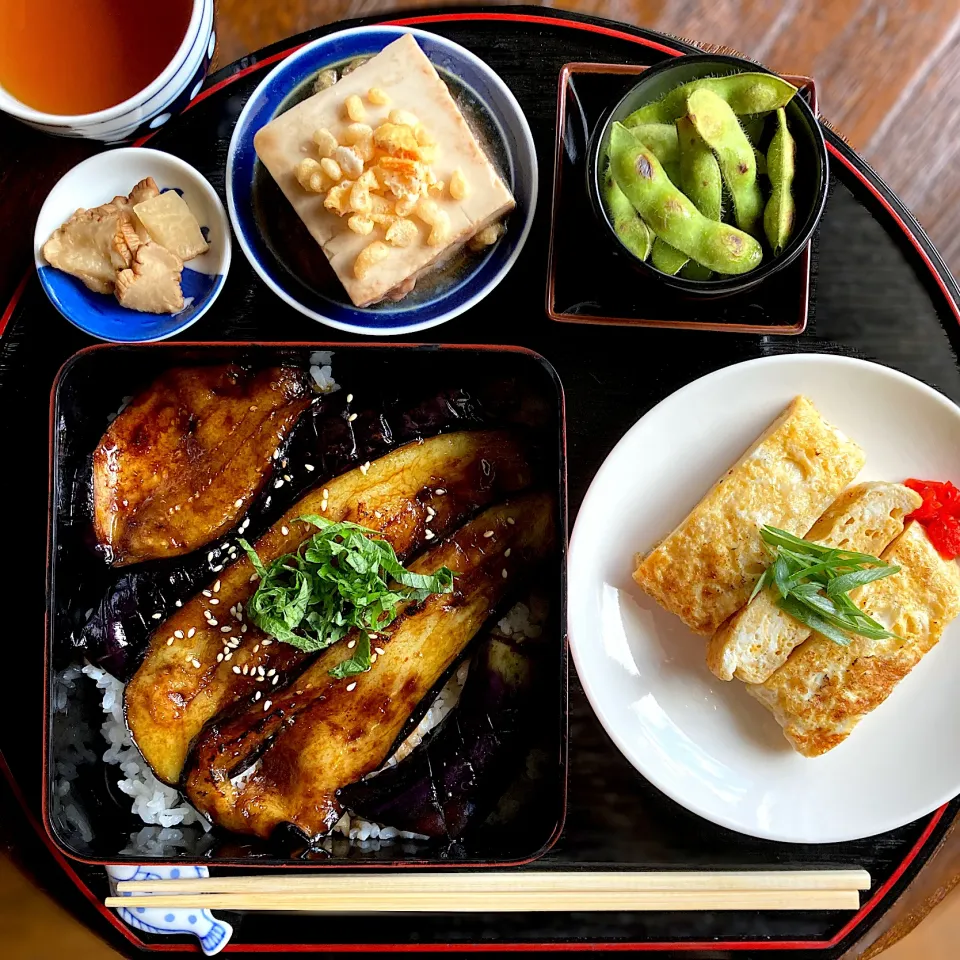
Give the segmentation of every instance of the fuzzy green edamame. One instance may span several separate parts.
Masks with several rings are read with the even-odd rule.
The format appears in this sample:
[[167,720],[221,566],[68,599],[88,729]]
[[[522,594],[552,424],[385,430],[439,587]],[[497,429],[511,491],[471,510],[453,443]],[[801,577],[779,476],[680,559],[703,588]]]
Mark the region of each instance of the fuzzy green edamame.
[[795,203],[792,190],[795,167],[796,144],[788,128],[785,110],[781,108],[776,113],[777,126],[767,154],[767,169],[771,185],[771,193],[764,212],[764,230],[774,254],[779,254],[786,246],[792,234],[795,216]]
[[641,217],[662,240],[711,270],[727,275],[747,273],[761,262],[762,254],[760,244],[751,236],[736,228],[704,217],[695,206],[670,180],[654,154],[636,139],[628,129],[618,122],[611,127],[609,151],[610,169],[615,182]]
[[706,89],[714,93],[726,102],[735,114],[742,115],[766,113],[785,106],[798,90],[780,77],[758,72],[746,72],[722,77],[705,77],[684,84],[670,91],[660,100],[642,107],[630,114],[623,123],[630,128],[642,123],[671,123],[685,114],[689,96],[695,91]]
[[763,199],[756,178],[756,161],[753,149],[730,106],[720,97],[709,89],[702,88],[694,91],[688,99],[688,115],[696,130],[716,155],[720,169],[732,199],[737,226],[754,236],[759,232],[763,208]]
[[713,275],[712,271],[703,265],[691,260],[690,259],[679,272],[679,276],[687,279],[703,281],[711,279]]
[[688,256],[665,242],[662,238],[656,237],[653,245],[651,257],[651,264],[662,272],[670,276],[676,275],[690,262]]
[[650,124],[639,124],[631,129],[632,134],[653,152],[662,165],[666,168],[679,162],[679,153],[678,134],[675,124],[666,124],[652,123]]
[[678,137],[679,148],[680,180],[678,186],[694,204],[703,215],[713,220],[720,220],[722,212],[722,177],[716,157],[699,134],[688,117],[677,119],[675,127]]
[[655,235],[649,226],[643,222],[629,201],[616,184],[608,168],[604,174],[602,180],[602,188],[603,202],[612,221],[616,234],[624,245],[632,254],[645,261],[650,257]]

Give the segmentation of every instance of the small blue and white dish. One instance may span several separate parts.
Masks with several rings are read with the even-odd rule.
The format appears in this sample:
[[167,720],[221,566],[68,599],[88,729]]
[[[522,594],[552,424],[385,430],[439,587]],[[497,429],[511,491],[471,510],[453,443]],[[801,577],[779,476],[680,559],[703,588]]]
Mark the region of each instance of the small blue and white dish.
[[[383,336],[406,334],[438,326],[472,307],[493,290],[515,263],[530,233],[538,195],[538,165],[532,135],[521,108],[505,83],[472,52],[440,36],[420,30],[386,26],[370,26],[341,31],[307,44],[282,61],[256,88],[239,116],[229,148],[226,183],[228,211],[241,248],[260,278],[283,300],[298,311],[330,327],[354,333]],[[356,308],[328,266],[324,256],[257,158],[253,142],[256,131],[309,94],[312,80],[320,70],[379,53],[388,43],[411,33],[440,74],[516,200],[516,209],[508,216],[506,233],[487,253],[452,258],[448,265],[421,277],[415,289],[399,302],[387,300],[368,308]]]
[[150,133],[183,109],[200,92],[216,46],[214,27],[214,0],[193,0],[190,19],[185,34],[177,51],[167,66],[148,86],[123,102],[96,112],[78,115],[61,115],[48,113],[29,107],[0,86],[0,110],[43,132],[61,136],[92,139],[107,142],[119,142]]
[[[119,918],[134,928],[150,934],[193,935],[198,938],[203,953],[208,957],[218,953],[226,946],[233,934],[233,928],[229,923],[217,919],[206,909],[181,908],[119,907],[117,911]],[[117,881],[150,880],[166,880],[206,878],[210,875],[206,866],[191,866],[175,867],[167,866],[111,865],[106,868],[112,893],[116,893]]]
[[[231,260],[231,237],[228,219],[218,196],[205,177],[184,161],[167,153],[144,148],[119,148],[90,157],[65,174],[49,194],[39,214],[34,239],[35,261],[40,282],[51,302],[67,320],[93,337],[113,342],[134,343],[163,340],[188,328],[207,312],[223,287]],[[161,190],[178,190],[199,222],[211,249],[184,265],[181,282],[186,305],[178,314],[148,314],[121,307],[112,295],[92,292],[77,278],[51,267],[43,257],[42,247],[53,232],[79,208],[97,207],[118,195],[127,195],[134,185],[150,175]]]

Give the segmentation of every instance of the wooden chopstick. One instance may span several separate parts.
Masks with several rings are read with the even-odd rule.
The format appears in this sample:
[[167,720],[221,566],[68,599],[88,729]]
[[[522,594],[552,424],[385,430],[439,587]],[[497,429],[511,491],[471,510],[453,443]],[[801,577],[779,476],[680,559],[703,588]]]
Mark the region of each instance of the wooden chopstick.
[[124,881],[117,884],[119,896],[106,898],[107,907],[181,907],[254,911],[301,911],[343,913],[394,912],[504,912],[696,910],[856,910],[859,906],[859,891],[870,888],[869,874],[862,870],[795,870],[787,871],[687,872],[585,871],[529,871],[462,873],[437,873],[221,876],[195,879]]

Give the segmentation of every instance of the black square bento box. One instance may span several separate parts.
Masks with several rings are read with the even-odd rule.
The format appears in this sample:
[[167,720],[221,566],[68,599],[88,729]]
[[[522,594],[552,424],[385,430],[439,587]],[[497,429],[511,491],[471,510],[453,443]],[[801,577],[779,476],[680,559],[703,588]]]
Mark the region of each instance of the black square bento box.
[[[543,357],[522,348],[440,344],[234,343],[189,343],[140,346],[101,345],[82,350],[64,363],[53,384],[50,413],[50,495],[47,590],[43,818],[50,839],[65,855],[89,863],[161,863],[280,867],[374,867],[501,866],[531,862],[549,849],[562,831],[566,802],[567,746],[567,678],[565,590],[566,504],[564,393],[555,371]],[[287,363],[307,368],[314,351],[332,351],[333,377],[348,391],[374,393],[380,402],[457,390],[478,401],[485,425],[518,424],[532,436],[540,484],[555,491],[558,548],[537,581],[550,606],[543,636],[549,637],[530,716],[532,747],[504,801],[485,822],[460,842],[391,839],[390,843],[341,837],[311,848],[280,829],[269,842],[214,829],[206,833],[199,825],[147,826],[131,812],[131,799],[116,787],[124,773],[102,759],[108,745],[100,731],[104,719],[99,688],[77,670],[84,664],[83,627],[115,577],[96,550],[92,528],[91,455],[120,403],[172,367],[226,363],[257,367]]]

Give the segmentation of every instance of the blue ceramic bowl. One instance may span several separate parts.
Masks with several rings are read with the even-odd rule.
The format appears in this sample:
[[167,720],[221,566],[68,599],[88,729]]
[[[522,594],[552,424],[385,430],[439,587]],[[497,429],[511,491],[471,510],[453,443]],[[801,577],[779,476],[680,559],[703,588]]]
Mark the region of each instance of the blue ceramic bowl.
[[[374,25],[342,31],[307,44],[280,63],[254,91],[240,115],[230,144],[226,182],[228,209],[241,248],[260,277],[283,300],[302,313],[330,327],[356,333],[383,336],[409,333],[437,326],[466,311],[482,299],[503,279],[518,257],[532,226],[538,191],[537,158],[529,126],[516,99],[501,79],[474,54],[442,37],[424,31]],[[369,308],[355,308],[335,277],[305,280],[304,259],[283,246],[283,238],[294,231],[303,235],[306,256],[314,261],[324,256],[297,220],[288,230],[277,224],[278,210],[296,218],[256,155],[252,139],[258,130],[297,100],[292,97],[322,69],[359,57],[370,57],[405,33],[411,33],[462,104],[468,105],[467,118],[486,141],[491,160],[499,167],[518,204],[509,217],[506,234],[485,254],[454,259],[457,263],[422,277],[414,291],[398,303],[387,301]],[[257,215],[260,208],[269,210],[269,219]]]
[[[112,342],[133,343],[167,339],[193,325],[212,305],[225,281],[231,258],[231,236],[226,213],[214,189],[198,171],[176,156],[145,148],[119,148],[90,157],[65,174],[47,197],[39,215],[34,238],[35,262],[41,285],[52,303],[66,319],[91,336]],[[147,314],[121,307],[112,295],[92,292],[77,278],[51,267],[43,257],[42,247],[51,234],[79,208],[94,207],[109,201],[116,195],[126,195],[137,182],[152,175],[161,191],[174,188],[183,196],[200,223],[211,249],[184,265],[181,281],[186,307],[177,314]]]

